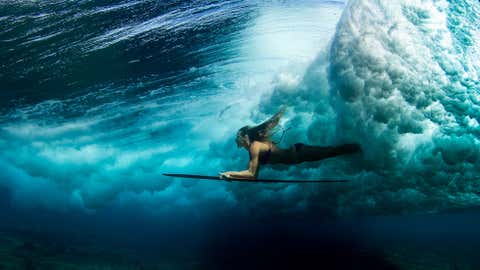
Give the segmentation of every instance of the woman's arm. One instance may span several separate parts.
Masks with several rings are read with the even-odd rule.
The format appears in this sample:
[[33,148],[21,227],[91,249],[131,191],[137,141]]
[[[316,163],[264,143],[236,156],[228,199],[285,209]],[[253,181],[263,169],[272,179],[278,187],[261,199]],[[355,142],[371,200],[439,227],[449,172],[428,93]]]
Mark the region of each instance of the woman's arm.
[[257,178],[259,169],[259,148],[256,144],[251,147],[250,154],[250,159],[248,167],[248,169],[243,171],[230,171],[221,173],[220,175],[226,178],[252,179],[253,180]]

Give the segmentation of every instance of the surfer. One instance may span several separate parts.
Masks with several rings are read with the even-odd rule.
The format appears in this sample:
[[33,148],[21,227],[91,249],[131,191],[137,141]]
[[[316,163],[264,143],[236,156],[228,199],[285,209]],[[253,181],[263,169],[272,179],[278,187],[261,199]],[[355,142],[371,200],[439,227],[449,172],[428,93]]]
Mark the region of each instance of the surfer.
[[280,149],[271,139],[271,130],[277,125],[285,110],[284,106],[279,112],[263,123],[254,127],[248,126],[244,126],[238,130],[236,140],[237,146],[245,148],[249,153],[250,159],[247,170],[241,171],[229,171],[220,173],[221,178],[253,179],[257,178],[260,165],[269,164],[296,164],[311,161],[316,161],[340,155],[356,153],[361,151],[359,144],[346,144],[335,146],[313,146],[300,143],[296,143],[287,149]]

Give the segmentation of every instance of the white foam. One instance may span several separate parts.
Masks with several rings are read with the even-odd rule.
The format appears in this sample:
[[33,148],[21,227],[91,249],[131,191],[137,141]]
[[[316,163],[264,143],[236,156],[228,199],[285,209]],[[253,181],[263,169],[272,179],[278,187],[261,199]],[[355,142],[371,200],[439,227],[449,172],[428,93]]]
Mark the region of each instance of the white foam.
[[[478,70],[480,63],[465,58],[457,48],[458,44],[449,29],[449,12],[450,3],[446,1],[381,1],[360,0],[350,1],[339,24],[331,52],[332,63],[330,76],[334,92],[334,102],[340,125],[339,137],[346,133],[364,145],[365,153],[375,170],[397,181],[386,188],[399,194],[384,203],[393,207],[397,199],[407,201],[416,198],[411,191],[416,188],[413,183],[424,181],[426,175],[439,181],[422,187],[428,193],[445,192],[441,184],[447,176],[478,169],[468,163],[479,163],[475,155],[466,149],[480,143],[478,135],[474,130],[478,127],[477,115],[468,108],[472,105],[464,97],[466,93],[474,99],[478,94],[478,89],[466,87],[457,81],[462,76],[475,77],[471,70]],[[452,201],[463,196],[461,191],[452,191]],[[457,19],[471,25],[477,23],[461,17]],[[461,189],[471,185],[466,181]],[[440,202],[432,208],[446,205]],[[437,160],[439,150],[443,159]],[[432,172],[433,161],[438,162]],[[467,69],[473,75],[464,75]],[[417,210],[423,208],[419,202]]]

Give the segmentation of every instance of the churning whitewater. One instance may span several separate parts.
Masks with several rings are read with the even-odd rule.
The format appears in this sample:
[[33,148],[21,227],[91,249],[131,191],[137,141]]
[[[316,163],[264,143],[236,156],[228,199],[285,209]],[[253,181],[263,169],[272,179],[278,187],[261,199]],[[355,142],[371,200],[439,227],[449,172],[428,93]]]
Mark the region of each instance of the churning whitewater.
[[[291,5],[236,1],[190,6],[180,3],[158,7],[151,3],[132,2],[106,7],[84,2],[79,13],[76,6],[61,2],[44,3],[44,14],[35,13],[26,1],[16,4],[0,3],[7,12],[0,17],[3,28],[0,39],[13,49],[1,52],[2,111],[0,122],[0,185],[9,190],[11,203],[20,207],[66,211],[70,210],[93,211],[103,206],[138,206],[158,216],[175,214],[216,215],[234,210],[253,215],[304,213],[319,215],[347,216],[362,213],[423,213],[478,206],[480,202],[479,186],[480,158],[477,150],[480,145],[480,3],[475,0],[452,1],[352,0],[347,3],[332,1]],[[296,142],[323,145],[357,142],[362,145],[364,154],[290,166],[265,166],[260,169],[260,178],[298,178],[347,177],[354,180],[341,185],[227,183],[168,179],[161,173],[189,173],[213,175],[226,170],[243,170],[248,164],[248,154],[235,146],[234,138],[239,127],[264,121],[283,105],[288,108],[274,137],[279,140],[282,128],[287,131],[279,146],[287,147]],[[70,26],[69,30],[58,27],[61,23]],[[88,34],[80,27],[90,27]]]

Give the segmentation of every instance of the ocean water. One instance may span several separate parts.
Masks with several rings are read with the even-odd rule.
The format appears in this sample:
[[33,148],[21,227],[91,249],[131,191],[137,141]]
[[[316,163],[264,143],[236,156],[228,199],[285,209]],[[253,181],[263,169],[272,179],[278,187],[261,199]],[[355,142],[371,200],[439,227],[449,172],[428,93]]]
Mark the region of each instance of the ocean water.
[[[473,0],[244,1],[15,1],[0,1],[0,269],[220,269],[318,267],[337,269],[478,269],[480,206],[480,118],[480,2]],[[351,182],[338,184],[281,184],[237,183],[166,178],[162,173],[184,173],[214,175],[227,170],[243,170],[248,164],[248,154],[234,143],[237,128],[262,122],[284,105],[288,108],[274,136],[283,148],[299,142],[323,146],[355,142],[361,144],[364,153],[290,166],[263,166],[259,177],[284,179],[349,178]]]

